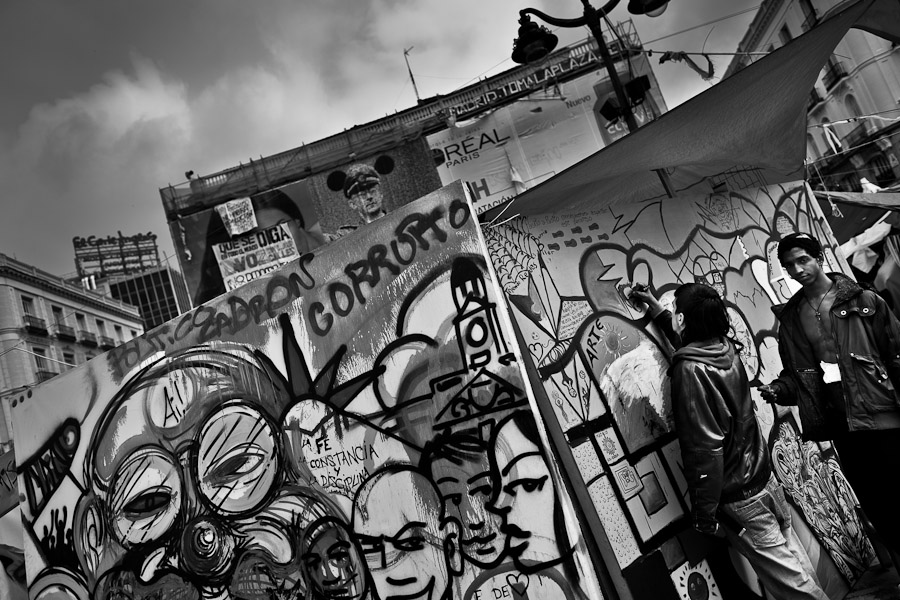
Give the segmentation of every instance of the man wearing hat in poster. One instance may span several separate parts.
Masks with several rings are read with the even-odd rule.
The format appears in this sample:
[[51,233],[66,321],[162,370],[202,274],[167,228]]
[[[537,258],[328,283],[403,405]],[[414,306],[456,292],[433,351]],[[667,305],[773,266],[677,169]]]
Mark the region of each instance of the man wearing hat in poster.
[[357,212],[364,223],[369,223],[387,214],[384,209],[380,175],[373,167],[362,163],[357,163],[349,167],[343,189],[343,193],[348,200],[348,204]]
[[359,221],[345,224],[338,228],[337,232],[329,235],[329,239],[336,239],[353,231],[362,225],[370,223],[386,214],[383,195],[381,176],[393,172],[394,162],[390,156],[384,155],[374,161],[374,166],[363,163],[355,163],[349,166],[346,172],[340,169],[333,172],[327,177],[327,186],[333,191],[342,191],[350,206],[359,217]]

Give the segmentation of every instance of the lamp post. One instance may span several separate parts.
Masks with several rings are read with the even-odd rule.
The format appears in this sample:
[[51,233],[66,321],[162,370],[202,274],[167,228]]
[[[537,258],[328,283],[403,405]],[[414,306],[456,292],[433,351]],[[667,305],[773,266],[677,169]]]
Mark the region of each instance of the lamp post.
[[[533,15],[554,26],[568,28],[587,26],[596,40],[600,56],[607,70],[622,115],[630,132],[635,131],[638,127],[629,101],[612,60],[601,30],[601,19],[619,4],[620,0],[610,0],[600,9],[595,8],[588,0],[582,0],[583,15],[577,18],[567,19],[554,17],[533,8],[526,8],[520,11],[518,38],[515,39],[512,60],[520,64],[526,64],[539,60],[552,52],[558,41],[558,37],[544,27],[533,22],[528,15]],[[666,9],[669,0],[629,0],[628,9],[632,14],[645,14],[649,16],[658,16]]]

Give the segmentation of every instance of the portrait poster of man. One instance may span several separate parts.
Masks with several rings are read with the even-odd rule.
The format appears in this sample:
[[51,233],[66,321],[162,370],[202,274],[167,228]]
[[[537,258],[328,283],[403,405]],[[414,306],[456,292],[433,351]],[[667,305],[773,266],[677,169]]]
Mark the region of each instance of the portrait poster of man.
[[442,184],[425,140],[420,137],[410,141],[371,155],[358,153],[344,163],[325,171],[312,175],[309,179],[316,209],[321,218],[322,229],[327,239],[336,239],[404,205],[440,188]]
[[535,600],[602,598],[595,565],[545,433],[536,419],[516,344],[476,219],[461,184],[457,182],[375,220],[88,362],[11,400],[29,592],[36,598],[57,594],[78,598],[312,598],[320,600],[410,598],[449,600],[526,597]]

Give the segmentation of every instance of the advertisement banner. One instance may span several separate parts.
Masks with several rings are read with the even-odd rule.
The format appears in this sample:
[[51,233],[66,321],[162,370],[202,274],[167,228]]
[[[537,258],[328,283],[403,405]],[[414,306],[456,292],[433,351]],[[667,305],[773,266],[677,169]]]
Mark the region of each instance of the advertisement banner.
[[[216,247],[242,242],[247,235],[253,235],[281,224],[287,224],[299,255],[339,238],[363,225],[440,188],[442,184],[425,140],[419,137],[373,156],[353,158],[344,163],[300,181],[252,195],[249,199],[253,214],[248,214],[246,199],[223,199],[220,204],[169,220],[170,232],[194,307],[228,291],[225,279],[234,275],[234,268],[243,273],[247,268],[234,261],[224,266],[229,275],[224,274],[216,253]],[[228,216],[238,218],[235,224],[240,230],[229,231]],[[259,268],[250,268],[251,276],[259,276]],[[245,230],[254,218],[256,223],[250,231]]]
[[[459,179],[464,181],[479,213],[503,203],[593,154],[627,132],[624,122],[609,122],[601,113],[601,109],[612,93],[612,87],[606,69],[598,69],[563,83],[546,83],[541,89],[500,108],[489,110],[472,119],[455,122],[451,127],[427,136],[428,142],[438,164],[437,170],[444,184]],[[622,62],[618,66],[623,83],[647,73],[652,86],[644,100],[633,108],[639,126],[659,115],[660,106],[664,106],[656,86],[647,58],[634,57],[630,71]]]
[[546,435],[535,415],[516,342],[486,255],[484,241],[460,183],[432,193],[205,304],[11,400],[29,592],[34,598],[312,598],[322,600],[414,598],[451,600],[521,598],[541,600],[603,598],[581,528]]
[[235,237],[232,241],[214,245],[214,250],[221,274],[227,291],[231,291],[276,269],[299,256],[295,241],[287,224],[283,223],[261,231]]

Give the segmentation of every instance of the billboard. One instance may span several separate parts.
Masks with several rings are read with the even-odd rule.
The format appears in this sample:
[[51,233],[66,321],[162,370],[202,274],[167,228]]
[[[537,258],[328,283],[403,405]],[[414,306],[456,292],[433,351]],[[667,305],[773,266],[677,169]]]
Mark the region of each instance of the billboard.
[[410,141],[397,140],[397,144],[381,152],[363,157],[351,157],[344,163],[309,177],[315,205],[320,215],[323,230],[330,239],[335,239],[389,212],[440,188],[443,184],[437,173],[426,141],[419,136]]
[[78,277],[88,277],[92,275],[102,278],[141,272],[145,269],[160,266],[155,234],[151,233],[124,236],[120,230],[116,236],[109,236],[102,238],[94,236],[84,237],[77,236],[73,238],[73,244]]
[[169,224],[192,304],[195,306],[272,271],[323,244],[325,240],[307,180],[290,184],[183,216]]
[[299,181],[242,198],[225,200],[192,213],[169,218],[170,229],[193,306],[200,304],[268,273],[303,254],[353,231],[363,225],[442,186],[424,140],[417,139],[408,143],[402,143],[382,153],[364,158],[352,157],[345,163]]
[[603,598],[566,486],[536,418],[511,327],[490,267],[476,220],[459,183],[435,192],[208,303],[18,397],[12,405],[29,592],[34,599],[54,593],[77,598],[313,598],[325,600],[380,598],[480,599],[525,597],[544,600]]
[[754,388],[773,380],[781,370],[773,305],[783,304],[800,286],[784,272],[776,255],[778,240],[791,232],[807,232],[826,243],[827,270],[850,272],[845,260],[838,259],[828,225],[810,189],[802,182],[781,185],[607,206],[601,197],[593,211],[522,216],[484,229],[487,244],[512,315],[528,344],[525,358],[539,376],[532,379],[539,401],[549,406],[589,499],[611,544],[613,559],[634,598],[729,598],[725,584],[738,597],[755,582],[742,583],[729,559],[690,528],[690,502],[672,410],[668,371],[672,351],[643,306],[636,306],[627,298],[630,281],[645,284],[667,305],[680,283],[699,282],[715,287],[724,299],[749,377],[759,426],[768,439],[776,474],[805,525],[796,525],[796,531],[812,530],[810,545],[822,547],[819,571],[822,580],[855,581],[875,556],[854,508],[856,504],[830,445],[803,441],[788,408],[772,409]]
[[[471,119],[455,122],[452,127],[429,135],[427,139],[434,155],[441,181],[446,184],[457,179],[464,181],[479,213],[501,204],[594,153],[627,132],[624,122],[610,123],[600,113],[600,109],[612,94],[613,90],[605,68],[600,68],[563,83],[555,83],[556,79],[566,73],[564,69],[534,81],[526,79],[516,89],[535,89],[531,94],[502,107],[486,111]],[[630,70],[623,61],[617,64],[623,83],[646,74],[653,83],[643,102],[634,107],[637,124],[642,125],[660,114],[663,105],[646,56],[633,57]]]

